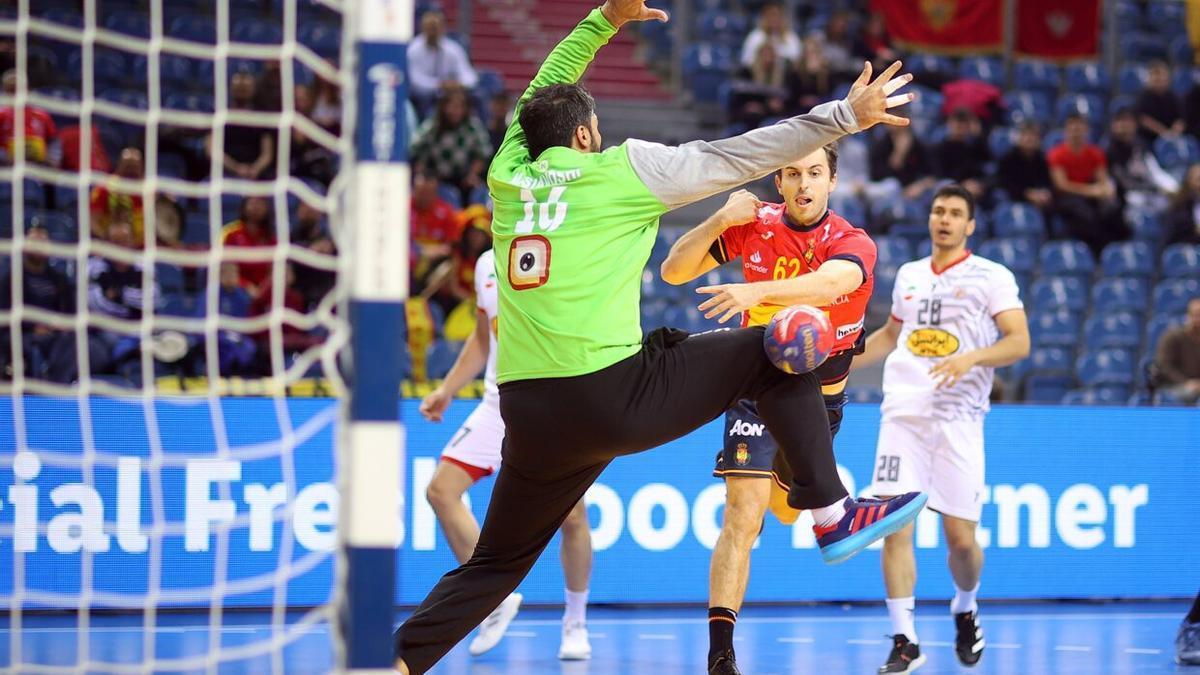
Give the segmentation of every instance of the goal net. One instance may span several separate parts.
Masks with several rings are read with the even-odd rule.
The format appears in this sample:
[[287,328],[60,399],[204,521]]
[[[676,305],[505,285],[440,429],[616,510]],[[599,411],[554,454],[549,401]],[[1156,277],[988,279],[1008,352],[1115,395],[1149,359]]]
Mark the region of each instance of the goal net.
[[[397,417],[401,303],[407,288],[407,170],[403,163],[403,43],[411,33],[411,2],[337,0],[21,0],[0,6],[0,157],[0,526],[0,668],[17,672],[312,671],[387,668],[402,445]],[[377,350],[365,367],[355,367],[362,349]],[[372,81],[363,69],[383,62]]]

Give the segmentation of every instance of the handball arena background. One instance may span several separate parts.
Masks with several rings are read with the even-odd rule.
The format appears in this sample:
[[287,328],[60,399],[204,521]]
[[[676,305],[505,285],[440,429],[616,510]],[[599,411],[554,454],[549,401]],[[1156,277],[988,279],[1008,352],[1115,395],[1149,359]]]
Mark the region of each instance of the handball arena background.
[[[1200,417],[1191,409],[1000,406],[986,419],[988,489],[979,535],[986,554],[983,599],[1185,599],[1195,592],[1200,551],[1195,495]],[[204,458],[216,444],[209,402],[181,400],[156,402],[164,513],[162,605],[203,607],[210,601],[222,529],[227,529],[226,606],[269,606],[277,575],[288,580],[287,603],[298,607],[326,603],[334,587],[337,493],[333,479],[338,402],[320,399],[222,399],[229,453]],[[0,569],[12,569],[14,548],[23,551],[26,608],[57,598],[71,603],[80,590],[81,555],[90,555],[95,606],[141,608],[145,603],[152,512],[148,436],[141,401],[91,400],[98,463],[88,469],[69,469],[83,441],[77,401],[29,397],[22,400],[27,418],[40,421],[26,429],[28,452],[17,453],[11,399],[0,400],[0,528],[7,533],[0,551]],[[587,495],[596,556],[590,597],[593,603],[704,603],[710,552],[719,532],[724,485],[710,476],[723,427],[715,421],[684,438],[633,459],[617,459]],[[877,553],[867,552],[839,567],[824,566],[815,548],[807,516],[789,528],[769,517],[753,557],[747,602],[877,601],[884,596]],[[440,425],[426,422],[416,414],[416,401],[403,402],[408,452],[396,605],[414,606],[454,561],[423,495],[441,450],[476,402],[457,399]],[[851,404],[835,447],[844,480],[851,493],[863,491],[871,482],[879,414],[876,404]],[[918,598],[947,598],[951,587],[937,515],[925,513],[917,525]],[[561,603],[562,581],[555,540],[520,589],[530,604]],[[488,478],[468,494],[481,520],[493,481]],[[0,574],[0,602],[9,603],[14,576]],[[279,464],[291,443],[295,448],[293,468]],[[289,495],[284,477],[294,468],[294,494]]]

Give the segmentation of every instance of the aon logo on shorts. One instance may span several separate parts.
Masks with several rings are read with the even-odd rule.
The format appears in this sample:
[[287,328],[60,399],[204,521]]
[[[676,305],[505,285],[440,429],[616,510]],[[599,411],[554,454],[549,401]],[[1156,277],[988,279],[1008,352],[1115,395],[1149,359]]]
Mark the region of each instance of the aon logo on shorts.
[[739,419],[732,426],[728,436],[741,436],[748,437],[750,436],[761,437],[765,428],[765,424],[755,424],[745,422]]

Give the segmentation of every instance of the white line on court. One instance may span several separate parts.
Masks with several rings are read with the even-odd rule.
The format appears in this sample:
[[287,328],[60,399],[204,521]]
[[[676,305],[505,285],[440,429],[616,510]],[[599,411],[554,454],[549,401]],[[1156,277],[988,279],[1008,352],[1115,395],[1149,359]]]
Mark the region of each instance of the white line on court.
[[1088,652],[1092,651],[1092,647],[1086,646],[1060,645],[1055,645],[1055,651],[1078,652]]
[[782,643],[791,643],[810,644],[815,642],[814,638],[802,637],[781,637],[776,640]]
[[1161,649],[1132,648],[1131,648],[1127,648],[1124,652],[1132,654],[1137,654],[1158,655],[1162,653]]
[[[1001,621],[1027,622],[1034,621],[1127,620],[1162,620],[1167,619],[1178,622],[1178,613],[1122,613],[1118,614],[1092,613],[1052,614],[988,614],[984,616],[988,622]],[[737,624],[822,623],[854,623],[873,622],[886,623],[891,621],[885,612],[880,615],[842,616],[791,616],[767,617],[739,616]],[[679,617],[678,618],[588,619],[588,625],[654,625],[709,624],[706,617]],[[511,625],[561,625],[561,619],[515,619]],[[942,620],[930,617],[916,620],[917,624],[938,622]]]
[[991,649],[1018,649],[1022,648],[1022,644],[1010,643],[993,643],[989,642],[986,644],[986,648]]
[[934,641],[921,641],[920,644],[922,646],[937,647],[950,647],[954,646],[953,643],[948,642]]
[[675,640],[676,636],[672,634],[639,634],[637,638],[644,640]]
[[872,645],[886,644],[887,640],[873,639],[846,639],[847,644]]

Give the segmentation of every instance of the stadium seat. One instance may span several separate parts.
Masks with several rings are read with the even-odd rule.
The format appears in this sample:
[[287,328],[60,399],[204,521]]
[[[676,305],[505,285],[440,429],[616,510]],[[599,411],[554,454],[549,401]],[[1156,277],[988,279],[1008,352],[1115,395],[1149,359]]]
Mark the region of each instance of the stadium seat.
[[79,233],[73,216],[62,212],[37,209],[26,210],[25,217],[25,223],[26,229],[36,224],[46,228],[52,240],[60,242],[74,242],[78,240]]
[[993,212],[992,235],[996,237],[1006,238],[1017,237],[1041,239],[1045,234],[1045,224],[1041,211],[1030,204],[1022,202],[1012,202],[997,206]]
[[1087,291],[1084,281],[1077,277],[1043,277],[1034,282],[1031,291],[1034,306],[1039,312],[1065,310],[1079,314],[1086,310],[1088,303]]
[[954,73],[955,69],[953,60],[948,57],[926,53],[919,52],[905,57],[905,65],[908,70],[918,77],[931,74],[950,75]]
[[1129,398],[1129,389],[1124,387],[1091,387],[1068,391],[1061,400],[1062,405],[1075,406],[1124,406]]
[[868,226],[870,220],[869,211],[863,201],[857,198],[849,197],[840,200],[835,211],[849,222],[859,228],[864,228]]
[[896,267],[915,258],[912,245],[907,239],[902,237],[882,236],[874,238],[877,250],[877,265],[882,266]]
[[1039,348],[1047,346],[1073,348],[1080,342],[1080,324],[1079,315],[1063,310],[1049,312],[1037,312],[1030,318],[1030,329],[1033,342]]
[[1161,313],[1154,316],[1147,325],[1145,333],[1145,345],[1147,350],[1151,353],[1156,350],[1161,337],[1170,329],[1179,326],[1183,324],[1183,313]]
[[1059,404],[1066,392],[1075,386],[1075,379],[1068,375],[1030,375],[1025,379],[1024,388],[1024,398],[1028,403]]
[[167,35],[174,38],[208,44],[213,44],[216,40],[216,33],[215,22],[211,18],[201,15],[183,15],[173,19],[168,27]]
[[1148,279],[1155,274],[1154,263],[1154,248],[1146,242],[1119,242],[1108,245],[1102,252],[1100,269],[1102,274],[1107,277],[1132,277]]
[[438,196],[459,211],[463,208],[461,191],[454,186],[442,183],[438,184]]
[[[303,23],[297,27],[297,38],[300,43],[309,47],[318,54],[325,57],[335,57],[339,54],[341,37],[340,31],[337,27],[317,22]],[[481,85],[483,82],[483,71],[479,71]]]
[[960,78],[979,80],[1000,87],[1004,87],[1005,73],[1004,66],[1001,60],[995,57],[966,57],[960,62],[959,73]]
[[1073,369],[1072,349],[1061,347],[1040,347],[1031,351],[1030,357],[1024,361],[1028,363],[1028,374],[1048,375],[1053,374],[1070,374]]
[[1157,59],[1168,59],[1168,49],[1170,37],[1158,36],[1141,32],[1132,32],[1121,36],[1119,40],[1119,52],[1127,59],[1139,62],[1145,62]]
[[1182,315],[1186,310],[1187,303],[1193,298],[1200,297],[1200,279],[1168,279],[1160,282],[1154,289],[1153,296],[1153,307],[1155,313],[1162,314]]
[[985,241],[977,251],[980,256],[1002,264],[1018,275],[1030,275],[1034,270],[1035,266],[1037,245],[1035,240],[1019,238],[1002,239],[998,238]]
[[1148,24],[1161,34],[1167,34],[1185,32],[1187,18],[1184,3],[1168,2],[1149,2],[1146,9],[1146,17]]
[[867,388],[851,387],[846,390],[848,400],[853,403],[874,404],[882,403],[883,398],[883,393],[881,389],[875,388]]
[[690,45],[684,52],[682,66],[683,74],[696,101],[710,103],[717,101],[719,85],[728,80],[734,63],[729,47],[708,43]]
[[255,44],[279,44],[282,40],[282,32],[277,24],[259,19],[241,19],[232,27],[231,36],[234,41]]
[[203,112],[212,113],[215,109],[214,99],[211,95],[182,92],[171,92],[164,97],[163,104],[167,109],[195,112]]
[[[43,184],[27,177],[23,183],[22,200],[26,209],[35,208],[41,208],[45,203],[45,192]],[[13,191],[14,184],[11,178],[0,182],[0,204],[10,208],[14,198]]]
[[428,349],[426,366],[429,379],[443,379],[453,365],[461,348],[461,344],[441,339],[434,340]]
[[1200,142],[1191,136],[1181,135],[1174,137],[1161,136],[1153,142],[1153,152],[1163,168],[1177,177],[1181,178],[1189,165],[1200,160]]
[[1146,69],[1143,65],[1134,63],[1127,63],[1120,69],[1117,79],[1117,91],[1120,95],[1129,96],[1136,96],[1145,87],[1146,75]]
[[1147,242],[1156,246],[1164,239],[1165,229],[1160,219],[1156,215],[1138,209],[1128,220],[1133,232],[1133,240]]
[[684,300],[684,287],[670,284],[663,280],[657,267],[648,267],[643,271],[642,284],[642,297],[647,300],[661,300],[669,302],[675,302]]
[[1136,349],[1141,343],[1142,324],[1137,315],[1126,312],[1118,313],[1093,315],[1085,324],[1084,332],[1086,343],[1089,348],[1115,348]]
[[1094,270],[1095,262],[1088,247],[1082,242],[1072,240],[1048,242],[1041,247],[1039,256],[1041,273],[1045,275],[1090,277]]
[[[1056,118],[1060,124],[1064,122],[1066,118],[1074,114],[1083,115],[1089,122],[1093,136],[1104,126],[1107,111],[1102,97],[1097,94],[1081,93],[1065,94],[1058,99],[1056,106]],[[1070,91],[1083,91],[1073,89]]]
[[1161,261],[1161,271],[1164,277],[1173,278],[1200,278],[1200,245],[1174,244],[1164,250]]
[[1131,351],[1122,349],[1097,349],[1085,353],[1077,360],[1076,373],[1079,382],[1084,386],[1117,386],[1132,387],[1134,380],[1134,359]]
[[1039,91],[1019,90],[1006,95],[1005,99],[1008,105],[1010,121],[1015,124],[1028,120],[1032,120],[1042,122],[1050,118],[1054,110],[1054,97],[1046,92]]
[[1101,280],[1092,287],[1092,311],[1096,314],[1103,314],[1127,312],[1143,315],[1148,311],[1150,294],[1148,282],[1144,279],[1128,278],[1110,278]]
[[142,38],[150,38],[150,29],[148,12],[135,12],[119,11],[108,15],[104,22],[105,27],[110,30]]
[[1081,93],[1088,92],[1103,95],[1107,94],[1109,89],[1109,76],[1107,71],[1102,65],[1093,62],[1072,64],[1065,67],[1064,76],[1066,91]]
[[747,29],[746,20],[743,15],[719,9],[712,9],[699,14],[696,20],[696,38],[701,41],[718,43],[735,48],[740,48]]
[[1041,91],[1056,94],[1061,86],[1062,80],[1061,70],[1058,66],[1040,61],[1029,61],[1023,60],[1016,63],[1014,71],[1014,87],[1018,89]]

